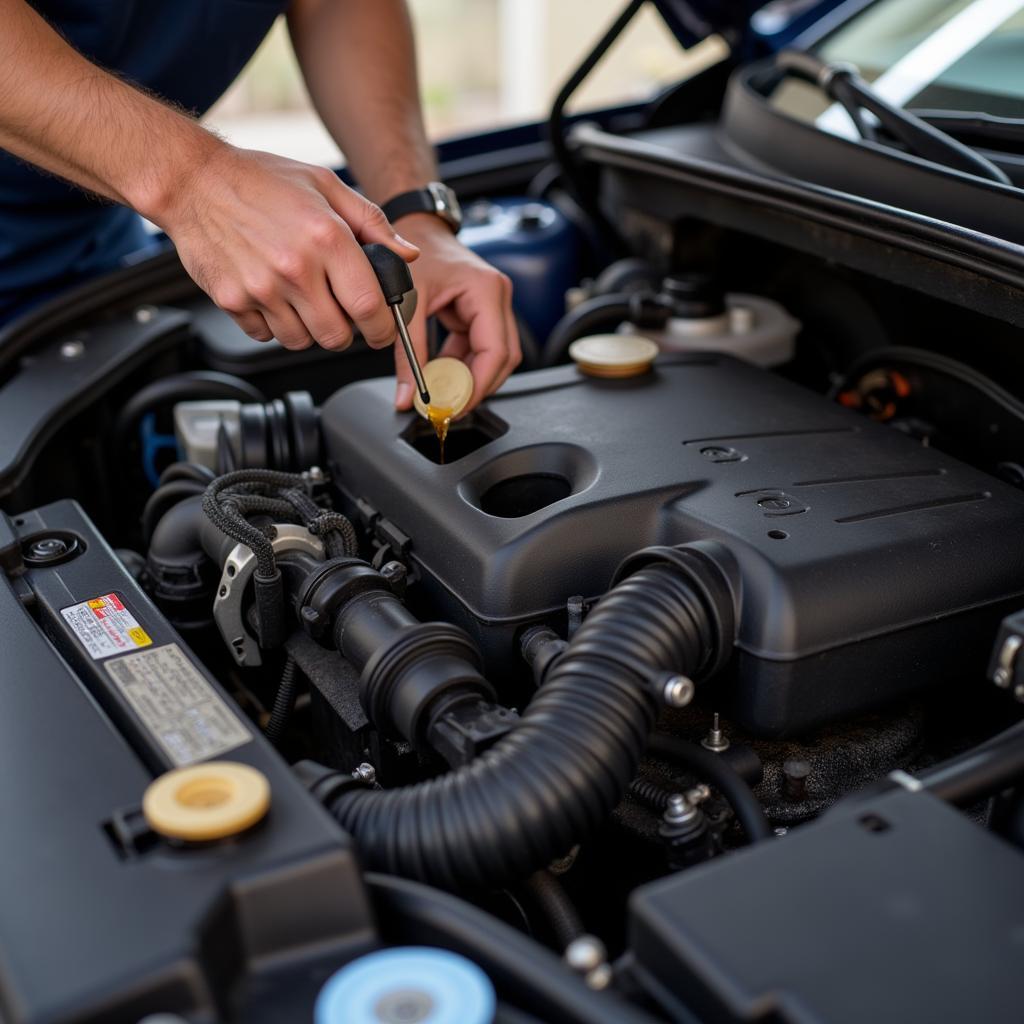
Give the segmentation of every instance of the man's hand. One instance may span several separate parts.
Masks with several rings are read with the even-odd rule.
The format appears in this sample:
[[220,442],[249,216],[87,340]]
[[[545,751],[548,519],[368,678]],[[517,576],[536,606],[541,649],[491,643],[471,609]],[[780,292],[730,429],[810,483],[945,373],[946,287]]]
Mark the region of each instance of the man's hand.
[[353,340],[353,323],[371,347],[380,348],[394,341],[395,325],[377,280],[360,247],[360,243],[380,242],[411,263],[419,251],[396,233],[378,207],[342,183],[332,171],[265,153],[222,146],[167,206],[151,215],[174,241],[184,267],[220,308],[228,312],[248,335],[262,342],[274,337],[286,348],[296,350],[316,344],[331,350],[345,349]]
[[[440,354],[461,359],[469,365],[476,386],[466,412],[496,390],[520,363],[522,355],[511,303],[512,286],[508,278],[457,241],[450,229],[432,214],[414,214],[401,219],[401,229],[420,249],[421,254],[412,270],[418,294],[417,311],[409,330],[421,363],[427,359],[426,318],[434,315],[449,332]],[[411,408],[414,389],[412,375],[403,351],[395,346],[397,384],[395,404],[398,409]]]

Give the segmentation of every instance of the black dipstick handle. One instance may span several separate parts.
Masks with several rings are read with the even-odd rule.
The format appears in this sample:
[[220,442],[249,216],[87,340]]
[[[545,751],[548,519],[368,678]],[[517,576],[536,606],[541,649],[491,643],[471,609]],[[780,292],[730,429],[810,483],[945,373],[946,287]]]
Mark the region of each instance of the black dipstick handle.
[[379,282],[388,305],[393,306],[402,302],[405,294],[413,288],[413,280],[408,264],[398,255],[382,244],[372,243],[362,247],[364,252]]
[[403,297],[414,287],[411,273],[405,261],[386,246],[378,243],[372,243],[362,247],[381,287],[386,303],[391,307],[399,337],[411,368],[418,392],[424,405],[430,406],[430,395],[411,341],[401,308]]

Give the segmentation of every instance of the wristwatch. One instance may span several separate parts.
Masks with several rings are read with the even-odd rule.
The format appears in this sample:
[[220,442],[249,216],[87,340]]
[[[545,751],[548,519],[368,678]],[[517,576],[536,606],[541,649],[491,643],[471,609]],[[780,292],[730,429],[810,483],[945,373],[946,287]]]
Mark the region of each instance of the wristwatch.
[[462,225],[462,211],[455,192],[442,182],[429,182],[425,188],[402,193],[383,204],[382,209],[389,221],[393,223],[403,216],[414,213],[432,213],[442,220],[457,234]]

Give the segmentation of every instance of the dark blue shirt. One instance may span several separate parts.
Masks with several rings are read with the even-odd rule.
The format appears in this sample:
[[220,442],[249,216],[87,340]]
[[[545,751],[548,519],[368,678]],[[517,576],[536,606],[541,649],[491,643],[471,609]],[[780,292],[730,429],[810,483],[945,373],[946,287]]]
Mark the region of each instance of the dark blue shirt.
[[[199,115],[205,112],[234,80],[268,32],[278,14],[287,8],[289,0],[31,0],[32,5],[77,49],[100,65]],[[33,304],[91,276],[116,267],[150,244],[138,216],[124,207],[100,201],[59,180],[46,175],[0,150],[0,323]]]

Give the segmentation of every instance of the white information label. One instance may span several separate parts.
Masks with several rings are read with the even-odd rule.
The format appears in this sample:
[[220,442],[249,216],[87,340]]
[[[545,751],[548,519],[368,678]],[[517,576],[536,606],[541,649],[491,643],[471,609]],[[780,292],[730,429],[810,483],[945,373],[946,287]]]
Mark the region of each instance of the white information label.
[[111,593],[62,609],[61,614],[71,630],[94,660],[99,660],[118,654],[134,651],[151,645],[153,641],[116,594]]
[[220,755],[249,741],[252,734],[177,645],[172,643],[121,657],[107,664],[106,668],[120,692],[177,768]]

